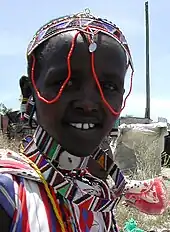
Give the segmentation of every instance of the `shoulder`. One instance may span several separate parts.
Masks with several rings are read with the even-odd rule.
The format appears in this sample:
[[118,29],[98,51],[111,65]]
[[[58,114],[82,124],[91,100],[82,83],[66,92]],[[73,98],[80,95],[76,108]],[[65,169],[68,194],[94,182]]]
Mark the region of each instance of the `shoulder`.
[[11,174],[17,176],[21,176],[25,178],[26,179],[28,179],[36,181],[40,181],[40,179],[38,175],[34,169],[30,166],[29,162],[27,162],[23,155],[22,155],[19,153],[17,153],[8,149],[0,149],[0,174],[6,173]]
[[[18,153],[15,152],[8,149],[0,149],[0,212],[1,210],[0,215],[1,218],[1,213],[3,214],[5,213],[9,218],[13,218],[15,213],[18,208],[18,205],[20,201],[20,190],[25,191],[26,195],[31,192],[33,187],[35,189],[33,190],[38,192],[40,179],[35,170],[25,161],[24,156],[22,156]],[[24,189],[21,188],[24,186]],[[0,225],[1,227],[1,222]]]
[[22,157],[21,158],[20,154],[9,149],[0,149],[0,164],[0,166],[2,162],[1,161],[3,161],[3,162],[8,160],[9,161],[14,162],[14,161],[18,162],[22,162],[24,161]]
[[13,161],[19,162],[23,162],[24,160],[22,156],[20,156],[20,154],[9,149],[0,149],[0,161],[4,160],[3,161],[7,160],[12,162]]
[[8,174],[1,174],[0,172],[0,205],[6,212],[11,218],[13,217],[16,206],[15,205],[15,194],[14,181],[12,175]]

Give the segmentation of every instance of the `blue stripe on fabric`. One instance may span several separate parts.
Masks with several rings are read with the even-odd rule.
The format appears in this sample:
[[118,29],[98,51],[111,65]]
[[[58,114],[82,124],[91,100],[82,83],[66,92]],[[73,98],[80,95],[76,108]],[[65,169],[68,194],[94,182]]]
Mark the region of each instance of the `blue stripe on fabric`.
[[[17,217],[19,218],[16,218],[15,225],[12,227],[17,229],[16,230],[12,230],[12,232],[19,232],[23,231],[22,225],[23,215],[22,208],[20,207],[16,210],[18,210],[17,213]],[[18,177],[18,187],[20,188],[22,185],[24,188],[24,178],[22,177]],[[21,204],[22,206],[22,201]],[[24,229],[25,231],[25,228]]]
[[7,176],[4,175],[6,174],[0,174],[0,204],[4,209],[8,215],[9,215],[12,219],[14,214],[15,208],[15,197],[14,184],[12,179],[11,179]]
[[17,215],[19,212],[19,217],[18,214],[16,220],[17,221],[13,220],[12,225],[10,231],[11,232],[21,232],[22,230],[22,213],[20,209],[18,213],[17,211]]
[[15,227],[16,225],[16,232],[20,232],[23,231],[22,228],[22,212],[20,208],[19,212],[16,213],[19,213],[19,216],[17,221],[14,223],[16,223]]

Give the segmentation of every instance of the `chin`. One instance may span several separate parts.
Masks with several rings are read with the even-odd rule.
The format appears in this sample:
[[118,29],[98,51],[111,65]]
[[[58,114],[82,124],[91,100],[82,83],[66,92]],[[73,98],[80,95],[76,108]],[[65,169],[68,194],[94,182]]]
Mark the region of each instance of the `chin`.
[[[95,151],[97,149],[98,145],[94,146],[94,143],[93,146],[89,144],[87,146],[85,142],[82,144],[74,142],[75,143],[70,144],[66,144],[66,143],[61,144],[62,147],[71,154],[76,156],[79,157],[86,157],[92,155]],[[76,147],[75,145],[76,143]]]
[[[61,128],[59,129],[57,134],[53,134],[53,139],[54,137],[62,147],[67,151],[73,155],[80,157],[85,157],[89,156],[93,154],[100,144],[104,136],[102,135],[104,134],[102,130],[100,128],[96,130],[91,130],[87,131],[77,130],[69,126],[66,126],[66,128]],[[60,134],[59,132],[60,130]]]

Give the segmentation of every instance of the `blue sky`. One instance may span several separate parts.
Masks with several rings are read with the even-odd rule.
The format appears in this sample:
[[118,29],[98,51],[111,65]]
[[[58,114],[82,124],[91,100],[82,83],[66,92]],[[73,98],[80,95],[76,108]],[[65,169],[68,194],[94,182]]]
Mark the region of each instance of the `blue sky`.
[[[19,0],[0,0],[0,76],[1,81],[0,92],[0,102],[5,103],[8,107],[19,108],[19,100],[20,91],[18,85],[18,81],[21,75],[26,74],[26,49],[28,44],[36,30],[42,25],[51,19],[60,16],[71,13],[75,13],[81,11],[87,7],[91,9],[92,13],[112,21],[123,31],[129,43],[131,50],[135,67],[135,73],[133,87],[133,91],[128,101],[127,106],[122,115],[129,114],[137,116],[144,116],[145,106],[145,36],[144,13],[144,0],[107,0],[103,1],[91,0],[82,1],[74,0],[71,1],[67,0],[63,1],[49,0],[50,1],[34,0],[25,1]],[[155,121],[158,116],[166,117],[170,120],[170,79],[169,75],[170,59],[170,44],[169,40],[170,34],[169,28],[170,16],[170,0],[149,0],[150,16],[150,50],[151,66],[150,71],[151,77],[151,116]],[[127,77],[127,87],[128,85],[129,77]]]

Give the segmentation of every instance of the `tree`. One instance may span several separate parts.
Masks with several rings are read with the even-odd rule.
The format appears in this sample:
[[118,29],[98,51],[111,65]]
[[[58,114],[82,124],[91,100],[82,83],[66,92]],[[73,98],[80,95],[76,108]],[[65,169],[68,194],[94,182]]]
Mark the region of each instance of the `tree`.
[[11,112],[12,110],[12,108],[8,108],[2,103],[0,103],[0,114],[5,115]]

